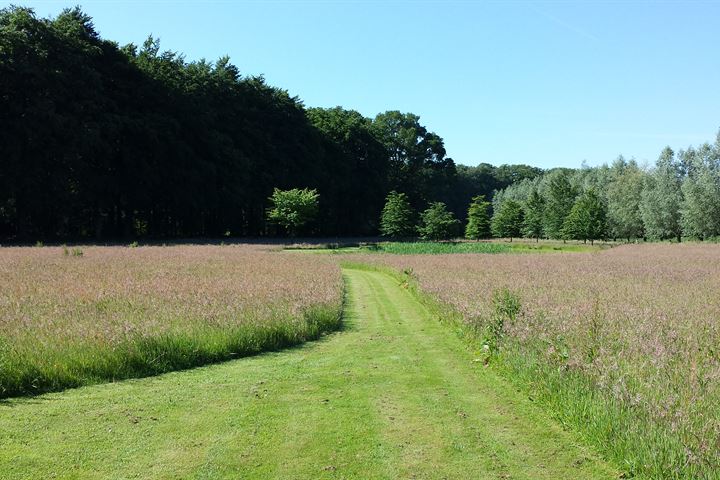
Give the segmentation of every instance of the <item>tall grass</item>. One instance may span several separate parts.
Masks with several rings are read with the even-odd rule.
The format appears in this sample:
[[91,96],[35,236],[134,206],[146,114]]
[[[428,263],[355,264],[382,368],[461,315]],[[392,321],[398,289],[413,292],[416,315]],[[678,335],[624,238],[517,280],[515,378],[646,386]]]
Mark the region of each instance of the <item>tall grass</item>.
[[340,254],[361,253],[381,253],[401,255],[430,254],[460,254],[464,253],[481,254],[522,253],[588,252],[597,251],[609,246],[605,244],[591,245],[572,243],[563,243],[544,241],[539,243],[526,241],[506,242],[468,242],[464,241],[452,242],[441,242],[419,241],[417,242],[383,242],[367,244],[361,244],[357,246],[343,246],[336,244],[291,246],[286,248],[287,251],[310,253]]
[[296,256],[267,252],[257,248],[195,246],[191,247],[86,248],[84,257],[65,256],[60,249],[1,249],[0,255],[0,397],[39,393],[104,381],[152,375],[280,348],[316,338],[339,327],[342,302],[342,285],[339,269],[330,263],[321,264]]
[[438,254],[461,253],[483,253],[490,254],[510,252],[511,248],[509,245],[497,243],[475,242],[391,242],[378,244],[374,247],[365,249],[372,252],[407,255],[416,254]]
[[[720,303],[720,248],[716,245],[643,245],[619,247],[599,254],[498,256],[406,257],[379,256],[368,260],[411,273],[422,292],[419,296],[435,308],[439,316],[452,319],[475,345],[480,357],[528,392],[529,396],[549,408],[562,421],[571,426],[630,475],[646,478],[720,478]],[[513,320],[505,315],[500,336],[493,342],[504,290],[522,306]]]

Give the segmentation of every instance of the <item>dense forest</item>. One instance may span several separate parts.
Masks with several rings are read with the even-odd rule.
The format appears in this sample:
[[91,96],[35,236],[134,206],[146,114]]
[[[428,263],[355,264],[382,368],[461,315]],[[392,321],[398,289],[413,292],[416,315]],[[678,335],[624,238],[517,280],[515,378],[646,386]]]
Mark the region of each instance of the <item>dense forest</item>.
[[279,234],[277,227],[267,222],[265,213],[274,188],[313,188],[319,192],[319,215],[304,233],[319,235],[365,235],[378,233],[379,216],[389,191],[404,191],[416,209],[422,209],[430,202],[442,200],[457,217],[464,218],[470,198],[481,193],[488,197],[516,181],[535,178],[542,170],[524,165],[462,167],[446,156],[442,138],[422,125],[418,115],[390,110],[371,119],[344,108],[306,108],[301,100],[255,76],[244,76],[228,59],[188,61],[181,54],[161,50],[159,40],[149,37],[142,46],[122,45],[99,37],[90,17],[75,7],[51,19],[38,18],[30,8],[12,7],[0,11],[0,238],[13,241],[45,239],[115,239],[131,237],[254,236]]
[[228,59],[188,61],[179,53],[161,50],[159,40],[149,37],[142,46],[120,44],[100,38],[89,16],[74,7],[51,19],[38,18],[30,8],[12,7],[0,10],[0,240],[161,238],[277,235],[286,231],[268,220],[269,198],[275,189],[307,188],[319,192],[318,216],[299,233],[326,236],[378,234],[382,212],[389,192],[401,192],[416,213],[443,202],[452,215],[466,223],[470,206],[469,238],[495,236],[567,239],[707,239],[720,236],[720,141],[676,152],[666,147],[653,167],[619,157],[613,164],[592,168],[543,170],[525,165],[459,165],[446,155],[442,137],[426,128],[418,115],[390,110],[370,118],[343,108],[308,108],[285,90],[268,85],[261,76],[244,76]]
[[621,156],[611,164],[592,168],[570,169],[554,169],[532,179],[524,179],[496,193],[493,199],[493,209],[497,215],[504,210],[519,209],[520,213],[506,230],[534,238],[574,239],[589,240],[603,238],[621,239],[629,241],[640,239],[652,240],[713,239],[720,237],[720,131],[714,144],[707,143],[675,152],[666,146],[653,166],[641,166],[633,159],[627,160]]

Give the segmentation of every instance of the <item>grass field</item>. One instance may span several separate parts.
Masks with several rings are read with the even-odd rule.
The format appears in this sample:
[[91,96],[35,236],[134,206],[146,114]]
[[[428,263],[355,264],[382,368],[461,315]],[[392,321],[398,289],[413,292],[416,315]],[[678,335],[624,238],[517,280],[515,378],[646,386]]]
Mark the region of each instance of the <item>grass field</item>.
[[531,253],[590,252],[608,248],[608,244],[599,244],[595,245],[575,243],[547,242],[545,241],[536,243],[527,241],[501,242],[496,241],[470,242],[461,241],[455,242],[419,242],[383,242],[366,244],[355,246],[331,245],[303,245],[286,248],[286,251],[312,253],[337,254],[360,253],[383,253],[399,255],[432,254],[456,254],[465,253],[488,254],[513,253]]
[[[632,473],[657,478],[720,478],[720,294],[720,245],[623,245],[601,253],[569,255],[413,256],[367,256],[367,260],[408,272],[418,279],[420,288],[459,313],[480,343],[490,349],[488,360],[554,411],[561,420],[584,432],[584,436]],[[519,314],[509,316],[502,313],[508,295],[520,304]]]
[[316,262],[306,257],[280,254],[251,246],[178,246],[174,247],[88,247],[79,249],[83,255],[66,255],[62,248],[0,248],[0,397],[54,390],[103,381],[150,375],[278,348],[313,338],[338,327],[342,296],[340,270],[336,265]]
[[152,378],[88,387],[31,399],[10,400],[0,405],[0,471],[3,479],[72,478],[353,479],[566,479],[617,479],[617,471],[586,448],[503,380],[474,360],[457,336],[434,318],[389,276],[374,272],[347,269],[348,300],[343,331],[298,348]]
[[[231,477],[241,470],[249,478],[457,478],[467,471],[479,478],[609,478],[617,474],[581,444],[590,445],[627,477],[720,479],[720,244],[592,246],[548,243],[513,242],[511,250],[482,255],[510,243],[432,243],[379,244],[383,250],[320,249],[284,252],[273,246],[78,247],[78,253],[66,255],[61,247],[0,249],[0,396],[7,397],[152,375],[276,349],[314,339],[341,326],[339,314],[345,305],[344,328],[330,339],[285,352],[157,377],[0,402],[0,471],[10,478]],[[527,398],[575,433],[568,434],[528,402]],[[477,248],[471,254],[451,250],[458,248]],[[331,251],[340,255],[304,255]]]

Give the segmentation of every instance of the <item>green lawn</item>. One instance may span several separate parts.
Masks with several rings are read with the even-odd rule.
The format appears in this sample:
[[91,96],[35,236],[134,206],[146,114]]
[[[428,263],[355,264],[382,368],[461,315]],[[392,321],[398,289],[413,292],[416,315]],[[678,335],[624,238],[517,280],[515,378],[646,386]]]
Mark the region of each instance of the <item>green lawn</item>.
[[317,479],[475,478],[496,479],[618,478],[615,469],[601,461],[508,384],[473,359],[462,340],[430,315],[397,281],[379,272],[344,270],[348,291],[344,330],[313,343],[283,351],[150,378],[87,387],[30,398],[6,400],[0,403],[0,471],[3,479],[72,478]]

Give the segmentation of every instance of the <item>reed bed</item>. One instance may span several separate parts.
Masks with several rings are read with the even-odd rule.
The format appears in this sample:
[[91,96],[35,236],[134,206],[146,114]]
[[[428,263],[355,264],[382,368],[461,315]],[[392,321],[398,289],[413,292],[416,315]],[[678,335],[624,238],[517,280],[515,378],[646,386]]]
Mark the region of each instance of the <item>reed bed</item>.
[[[653,478],[720,478],[720,245],[684,244],[626,245],[597,253],[532,255],[379,256],[365,260],[401,269],[416,277],[422,291],[431,295],[464,320],[466,329],[479,341],[479,357],[502,371],[529,391],[530,396],[550,407],[561,420],[572,425],[631,475]],[[491,340],[507,296],[520,300],[519,314],[505,317],[497,344]]]
[[27,248],[0,248],[0,397],[38,393],[116,379],[151,375],[279,348],[315,338],[339,326],[342,301],[342,281],[339,268],[331,262],[318,262],[311,257],[286,254],[248,245],[214,246],[193,246],[160,247],[81,247],[70,250],[59,247]]

